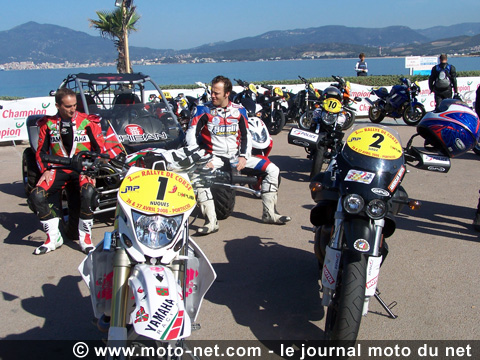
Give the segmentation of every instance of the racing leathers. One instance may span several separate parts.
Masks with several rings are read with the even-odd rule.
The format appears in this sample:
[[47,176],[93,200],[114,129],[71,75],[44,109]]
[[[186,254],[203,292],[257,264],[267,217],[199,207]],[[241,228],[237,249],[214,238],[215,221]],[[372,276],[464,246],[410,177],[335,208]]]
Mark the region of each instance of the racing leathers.
[[[69,229],[70,237],[78,236],[82,250],[87,253],[94,248],[91,239],[91,230],[93,223],[93,214],[92,205],[96,192],[93,180],[87,177],[66,169],[53,169],[49,172],[53,175],[49,183],[45,180],[32,190],[29,199],[32,206],[39,217],[47,236],[45,243],[36,249],[34,254],[43,254],[54,250],[63,244],[63,240],[59,230],[59,214],[54,214],[49,204],[49,199],[66,187],[74,190],[69,192],[69,225],[74,227]],[[37,122],[39,130],[39,139],[36,154],[37,164],[42,174],[49,169],[50,164],[45,163],[42,159],[43,153],[63,157],[71,157],[81,151],[87,151],[104,152],[104,139],[101,129],[98,116],[76,112],[71,120],[62,120],[59,115],[44,117]],[[79,218],[77,227],[76,218]],[[78,227],[78,234],[75,232]]]
[[[231,102],[224,108],[215,106],[210,102],[196,107],[185,136],[188,146],[200,145],[207,153],[212,154],[211,164],[215,170],[235,163],[239,156],[246,158],[246,166],[241,172],[245,174],[263,176],[261,188],[263,204],[263,213],[262,220],[267,223],[283,224],[291,219],[287,216],[282,216],[276,213],[275,208],[277,200],[277,194],[279,183],[279,168],[266,158],[251,156],[251,139],[248,130],[248,121],[246,111],[243,106]],[[199,234],[206,234],[218,231],[218,227],[213,198],[210,188],[198,187],[197,192],[197,199],[205,219],[205,226],[198,229]]]

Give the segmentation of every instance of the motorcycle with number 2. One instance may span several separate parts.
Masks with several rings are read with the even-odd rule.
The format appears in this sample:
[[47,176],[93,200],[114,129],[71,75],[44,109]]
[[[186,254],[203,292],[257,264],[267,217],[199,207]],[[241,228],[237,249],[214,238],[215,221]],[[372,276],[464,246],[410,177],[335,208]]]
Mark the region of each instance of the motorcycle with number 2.
[[98,327],[108,331],[107,347],[112,348],[138,346],[142,339],[155,340],[158,347],[184,347],[184,339],[200,326],[195,323],[204,296],[216,277],[215,272],[202,250],[189,236],[189,217],[196,205],[195,193],[187,171],[171,164],[188,163],[192,156],[183,148],[168,157],[169,151],[157,155],[145,166],[146,157],[136,162],[127,172],[118,192],[118,201],[113,231],[105,233],[104,238],[79,266],[79,270],[90,291],[92,304]]
[[[450,167],[450,158],[460,155],[473,148],[478,141],[480,124],[477,116],[465,106],[453,104],[442,115],[430,113],[418,124],[417,132],[403,149],[400,137],[396,130],[380,125],[367,125],[354,129],[347,138],[345,143],[337,142],[335,153],[326,170],[316,175],[310,183],[311,196],[317,205],[311,210],[310,221],[315,227],[314,251],[319,263],[322,288],[322,305],[327,307],[325,326],[325,339],[344,345],[354,344],[357,338],[362,317],[367,314],[370,300],[374,296],[393,319],[397,316],[391,311],[396,302],[387,305],[381,298],[377,287],[381,267],[388,254],[387,239],[393,235],[396,229],[395,216],[407,205],[413,209],[420,208],[420,201],[410,200],[402,184],[408,165],[424,170],[447,173]],[[424,148],[413,146],[414,138],[419,135],[424,139]]]

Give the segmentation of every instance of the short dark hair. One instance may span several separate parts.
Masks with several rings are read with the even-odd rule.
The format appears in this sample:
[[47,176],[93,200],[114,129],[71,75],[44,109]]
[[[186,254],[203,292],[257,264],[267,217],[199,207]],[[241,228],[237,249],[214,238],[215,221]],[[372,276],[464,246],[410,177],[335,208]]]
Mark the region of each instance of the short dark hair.
[[72,96],[76,97],[76,93],[71,89],[67,88],[61,88],[57,90],[55,94],[55,100],[56,104],[61,105],[64,97],[68,96]]
[[359,59],[362,59],[360,58],[365,57],[365,55],[363,52],[359,54]]
[[216,84],[216,83],[223,82],[224,86],[224,92],[227,93],[231,93],[233,88],[230,79],[221,75],[219,75],[212,79],[212,86]]
[[445,54],[441,54],[439,58],[440,60],[440,62],[444,60],[447,60],[447,55]]

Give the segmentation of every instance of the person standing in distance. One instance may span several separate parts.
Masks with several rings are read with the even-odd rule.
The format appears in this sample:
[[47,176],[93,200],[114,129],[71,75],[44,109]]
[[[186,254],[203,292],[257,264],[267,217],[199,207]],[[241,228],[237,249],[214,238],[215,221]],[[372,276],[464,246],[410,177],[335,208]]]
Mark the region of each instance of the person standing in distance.
[[435,110],[437,110],[442,100],[454,97],[453,96],[452,89],[453,88],[453,93],[458,94],[457,82],[457,76],[455,67],[447,62],[448,60],[446,54],[441,54],[439,58],[440,63],[432,67],[431,74],[429,78],[429,87],[430,91],[434,93],[435,103]]
[[365,55],[363,52],[359,54],[359,60],[356,65],[355,70],[357,72],[357,76],[367,76],[368,72],[367,64],[365,61]]
[[[220,169],[227,163],[234,164],[238,160],[237,170],[252,175],[264,175],[261,187],[263,210],[262,221],[271,224],[284,224],[292,219],[290,217],[281,215],[276,212],[277,196],[280,174],[279,168],[267,159],[251,156],[251,140],[248,131],[248,120],[245,108],[241,105],[233,103],[228,99],[232,89],[232,82],[224,76],[217,76],[212,80],[211,101],[196,107],[186,133],[186,139],[189,147],[200,146],[208,153],[213,155],[211,160],[206,166],[211,169]],[[204,235],[218,231],[218,224],[212,194],[209,187],[197,187],[197,200],[205,219],[205,225],[197,230],[199,234]]]

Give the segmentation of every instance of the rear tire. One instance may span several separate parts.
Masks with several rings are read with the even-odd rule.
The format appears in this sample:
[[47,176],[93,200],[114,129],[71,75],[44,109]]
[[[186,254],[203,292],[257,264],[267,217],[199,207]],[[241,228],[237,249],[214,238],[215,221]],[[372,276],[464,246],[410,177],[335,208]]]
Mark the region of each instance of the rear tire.
[[271,135],[275,135],[281,132],[286,122],[284,113],[280,110],[273,110],[272,118],[272,122],[269,126],[268,130]]
[[410,106],[406,106],[403,113],[403,118],[404,122],[408,125],[415,126],[419,123],[425,114],[426,112],[424,106],[420,104],[415,104],[411,110]]
[[384,119],[385,115],[381,110],[379,110],[377,106],[373,105],[369,108],[369,118],[372,123],[379,123]]
[[[365,297],[366,272],[367,264],[367,256],[354,251],[345,251],[342,255],[342,264],[337,278],[338,284],[334,294],[330,305],[327,310],[325,329],[325,335],[327,340],[338,341],[345,341],[354,343],[358,335],[362,316]],[[348,343],[344,345],[350,346]]]
[[475,154],[480,156],[480,146],[478,143],[473,149],[473,150]]
[[219,186],[212,186],[211,190],[214,202],[216,214],[218,220],[223,220],[228,218],[232,213],[234,209],[235,203],[235,197],[236,193],[235,190],[231,189],[227,187]]

